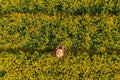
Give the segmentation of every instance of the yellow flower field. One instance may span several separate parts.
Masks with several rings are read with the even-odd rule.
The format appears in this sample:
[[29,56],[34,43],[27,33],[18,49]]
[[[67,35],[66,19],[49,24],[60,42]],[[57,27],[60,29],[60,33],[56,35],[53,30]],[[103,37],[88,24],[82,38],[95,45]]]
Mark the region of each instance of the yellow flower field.
[[[4,51],[0,53],[0,80],[26,80],[30,79],[31,80],[55,80],[59,79],[70,80],[76,80],[83,79],[87,80],[98,79],[106,80],[111,79],[119,80],[120,79],[119,75],[120,76],[120,55],[115,54],[111,55],[99,54],[93,54],[91,57],[90,54],[82,53],[78,53],[70,52],[62,59],[56,58],[58,57],[53,57],[52,52],[43,54],[39,52],[36,51],[32,54],[27,56],[25,52],[23,51],[19,51],[18,54],[15,54],[11,52]],[[77,54],[76,56],[74,55]]]
[[[120,50],[120,0],[0,0],[0,80],[120,80],[120,54],[119,56]],[[53,57],[53,49],[60,44],[65,45],[65,50],[67,51],[67,55],[62,59],[56,58],[58,57]]]

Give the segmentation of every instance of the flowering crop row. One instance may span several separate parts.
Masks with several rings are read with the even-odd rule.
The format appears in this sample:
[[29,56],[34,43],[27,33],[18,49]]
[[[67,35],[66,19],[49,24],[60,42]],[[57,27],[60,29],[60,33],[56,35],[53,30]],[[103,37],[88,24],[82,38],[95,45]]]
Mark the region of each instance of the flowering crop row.
[[118,80],[120,79],[120,55],[113,54],[111,55],[105,55],[107,54],[100,55],[98,54],[90,56],[88,53],[67,53],[67,54],[64,59],[59,59],[55,57],[52,56],[51,53],[46,53],[42,54],[42,53],[36,51],[31,55],[27,52],[21,51],[15,52],[15,54],[9,51],[10,52],[4,51],[3,50],[0,54],[0,80],[29,80],[27,79],[34,80],[56,80],[60,79],[69,80],[80,80],[78,79],[91,80],[95,79],[102,80],[107,80],[111,79]]
[[7,14],[1,17],[0,24],[0,39],[1,45],[0,43],[0,48],[8,49],[9,48],[15,49],[16,48],[30,48],[41,49],[54,48],[56,44],[64,44],[65,48],[68,49],[85,49],[89,50],[89,49],[101,51],[104,51],[109,48],[114,49],[120,49],[120,16],[117,16],[109,14],[94,15],[94,16],[87,14],[81,16],[79,15],[77,16],[73,15],[59,14],[59,13],[55,15],[48,15],[41,13],[36,14],[24,13],[14,13],[10,14]]
[[100,0],[102,1],[98,0],[74,0],[76,1],[72,0],[0,0],[0,7],[1,11],[6,13],[15,12],[30,12],[35,13],[42,12],[50,14],[56,14],[58,12],[70,14],[77,14],[79,15],[88,13],[92,14],[107,13],[111,13],[117,15],[120,13],[120,1],[118,0]]

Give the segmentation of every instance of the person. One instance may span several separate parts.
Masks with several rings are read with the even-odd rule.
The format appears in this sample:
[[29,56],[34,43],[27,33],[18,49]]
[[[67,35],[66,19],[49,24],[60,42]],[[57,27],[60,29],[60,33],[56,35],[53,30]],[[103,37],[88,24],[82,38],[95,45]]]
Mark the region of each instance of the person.
[[65,52],[66,53],[63,45],[58,45],[54,50],[54,56],[58,57],[59,58],[63,58],[65,56]]

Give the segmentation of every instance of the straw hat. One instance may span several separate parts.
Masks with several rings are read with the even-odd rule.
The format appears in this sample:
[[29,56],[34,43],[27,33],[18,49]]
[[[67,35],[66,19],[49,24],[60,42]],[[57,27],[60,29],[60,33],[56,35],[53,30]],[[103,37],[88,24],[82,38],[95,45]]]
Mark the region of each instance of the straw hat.
[[63,58],[65,55],[65,50],[63,45],[58,45],[54,50],[54,56],[55,56],[59,58]]

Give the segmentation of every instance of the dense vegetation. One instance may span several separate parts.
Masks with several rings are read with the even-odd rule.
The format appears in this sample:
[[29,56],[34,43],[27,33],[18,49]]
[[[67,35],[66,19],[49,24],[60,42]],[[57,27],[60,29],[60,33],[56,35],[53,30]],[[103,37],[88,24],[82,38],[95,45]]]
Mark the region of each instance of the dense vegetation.
[[[63,0],[58,1],[40,0],[42,1],[36,0],[19,0],[15,1],[11,0],[2,0],[0,4],[1,8],[0,33],[1,42],[0,47],[5,49],[10,48],[19,48],[17,47],[44,49],[48,48],[52,48],[57,44],[64,44],[67,50],[68,49],[90,49],[94,50],[103,51],[109,48],[112,49],[120,49],[120,22],[119,7],[120,3],[119,0],[105,0],[101,1],[101,2],[97,0],[89,1],[85,0],[81,1]],[[100,7],[96,7],[100,5],[102,5]]]
[[72,0],[16,0],[18,1],[14,0],[1,0],[0,7],[1,11],[7,13],[16,12],[20,12],[25,13],[23,12],[32,13],[37,13],[39,12],[49,14],[55,14],[59,12],[61,13],[68,14],[75,14],[79,15],[89,13],[89,14],[93,14],[93,15],[97,13],[97,14],[104,13],[108,13],[116,15],[119,15],[120,11],[120,1],[118,0],[74,0],[76,1]]
[[[120,54],[119,56],[120,50],[120,0],[74,0],[17,0],[0,0],[0,79],[3,80],[9,79],[10,80],[17,80],[15,79],[25,80],[29,78],[31,80],[35,80],[39,79],[43,80],[56,79],[75,80],[83,79],[88,80],[96,79],[107,80],[111,79],[120,80]],[[55,48],[54,47],[59,44],[63,44],[67,50],[67,54],[64,59],[59,59],[52,56],[52,52],[46,51],[46,50]],[[103,54],[94,54],[91,52],[73,52],[68,50],[94,50]],[[117,52],[113,51],[108,55],[109,52],[105,51],[109,49],[112,50],[117,50]],[[43,49],[43,52],[39,51]]]
[[34,80],[58,80],[62,79],[67,80],[110,80],[119,80],[120,78],[120,55],[112,54],[114,55],[101,54],[103,55],[97,54],[95,54],[91,56],[87,53],[70,53],[70,52],[63,58],[65,59],[59,59],[50,55],[53,53],[46,53],[42,54],[42,53],[35,51],[31,56],[28,52],[26,53],[23,51],[14,52],[16,53],[14,54],[10,52],[4,51],[1,53],[0,54],[0,80],[29,80],[27,79]]

